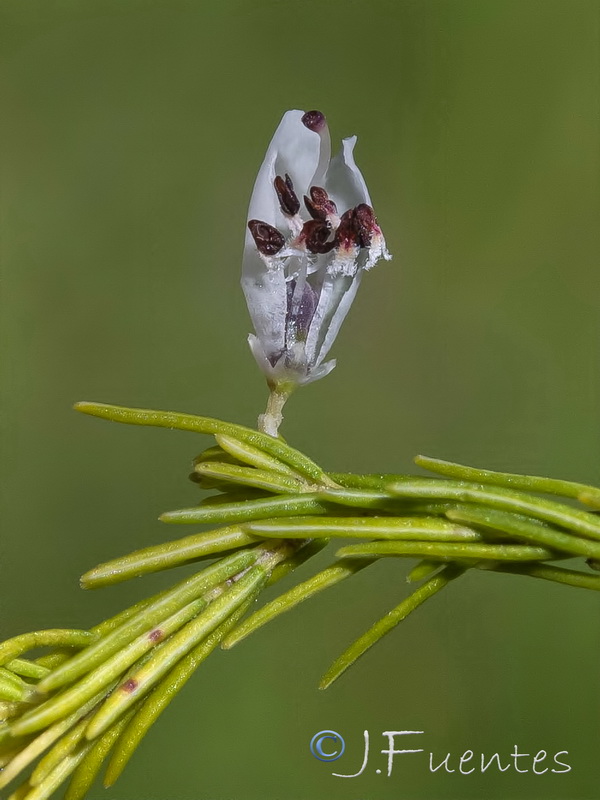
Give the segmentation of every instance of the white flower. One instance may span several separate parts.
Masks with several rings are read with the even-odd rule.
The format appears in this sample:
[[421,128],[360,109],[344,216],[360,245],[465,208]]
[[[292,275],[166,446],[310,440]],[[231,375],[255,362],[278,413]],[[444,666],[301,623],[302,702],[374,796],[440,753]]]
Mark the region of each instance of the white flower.
[[382,233],[375,218],[366,184],[353,158],[356,136],[344,139],[340,153],[331,159],[330,135],[324,115],[317,111],[292,110],[285,113],[270,144],[256,180],[250,203],[243,262],[242,284],[256,334],[249,336],[250,347],[271,388],[289,392],[295,387],[321,378],[334,368],[335,360],[324,362],[355,296],[364,270],[368,270],[381,258],[390,259]]

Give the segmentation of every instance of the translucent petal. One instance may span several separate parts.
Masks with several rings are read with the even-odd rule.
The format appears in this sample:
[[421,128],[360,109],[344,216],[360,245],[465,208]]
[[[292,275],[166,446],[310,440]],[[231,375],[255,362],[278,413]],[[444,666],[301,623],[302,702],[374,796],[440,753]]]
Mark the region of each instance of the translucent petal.
[[351,306],[359,286],[362,271],[358,270],[353,278],[341,275],[333,276],[327,274],[322,287],[319,302],[310,327],[306,345],[307,358],[309,362],[318,366],[327,355]]
[[336,204],[342,211],[362,203],[372,206],[371,199],[364,179],[354,160],[353,152],[357,139],[356,135],[343,140],[341,149],[331,162],[325,178],[325,188]]
[[[292,110],[285,113],[272,139],[258,174],[250,201],[248,219],[260,219],[285,231],[286,225],[285,219],[281,211],[273,185],[275,176],[289,174],[299,198],[306,194],[319,164],[321,137],[304,126],[301,120],[304,112],[300,110]],[[254,244],[250,236],[250,243]]]
[[[254,246],[253,258],[262,264],[262,271],[249,275],[243,274],[242,285],[245,294],[248,307],[257,336],[261,343],[265,356],[282,351],[285,345],[285,336],[287,305],[287,291],[285,275],[283,265],[269,270],[261,259]],[[251,254],[247,253],[244,258],[244,268]]]

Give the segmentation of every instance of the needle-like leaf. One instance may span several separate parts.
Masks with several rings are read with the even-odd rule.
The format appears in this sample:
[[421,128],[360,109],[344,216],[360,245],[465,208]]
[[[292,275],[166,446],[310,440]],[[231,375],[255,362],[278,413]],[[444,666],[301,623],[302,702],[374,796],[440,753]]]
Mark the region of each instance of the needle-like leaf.
[[97,637],[88,631],[68,629],[47,629],[19,635],[7,640],[0,644],[0,665],[3,665],[15,658],[28,651],[40,647],[60,647],[64,646],[73,647],[85,647]]
[[209,634],[266,581],[266,574],[263,568],[258,565],[251,568],[231,587],[213,601],[206,610],[161,645],[157,646],[151,658],[140,668],[134,668],[102,705],[89,724],[86,733],[87,738],[91,740],[101,734],[121,716],[136,701],[143,696],[184,656]]
[[112,584],[145,574],[168,569],[214,554],[256,543],[256,537],[247,534],[237,525],[200,533],[135,551],[125,556],[103,563],[85,573],[80,580],[84,585],[95,588],[107,584]]
[[303,601],[353,575],[373,562],[373,560],[349,561],[345,563],[334,563],[305,581],[280,595],[268,603],[245,620],[226,637],[222,644],[223,649],[229,649],[256,630],[281,614],[293,608]]
[[483,541],[484,537],[475,530],[434,517],[339,517],[319,516],[317,517],[296,517],[277,519],[268,519],[244,524],[242,529],[256,536],[286,538],[305,538],[328,537],[416,540],[451,541]]
[[327,671],[320,682],[320,689],[326,689],[362,655],[426,600],[444,588],[451,581],[463,573],[465,569],[453,564],[447,566],[438,574],[431,578],[377,622],[348,648],[332,665]]
[[291,467],[297,472],[310,478],[317,482],[327,485],[333,483],[320,467],[303,454],[289,446],[281,439],[239,425],[227,423],[220,420],[181,413],[123,407],[91,402],[79,402],[74,407],[76,411],[122,423],[170,428],[208,434],[228,436],[255,447],[276,458]]
[[243,616],[259,592],[254,592],[248,599],[186,656],[159,682],[154,690],[142,704],[120,738],[108,765],[104,783],[107,787],[113,785],[122,772],[145,735],[157,718],[183,687],[198,667],[219,644],[225,636]]
[[172,523],[201,523],[205,524],[238,523],[271,517],[290,516],[302,514],[323,514],[329,509],[326,505],[319,501],[316,494],[305,494],[281,495],[274,498],[259,499],[251,502],[243,501],[223,504],[217,507],[195,507],[166,512],[160,516],[160,521]]
[[443,542],[422,542],[387,541],[383,542],[372,542],[350,545],[340,548],[335,555],[341,558],[369,558],[385,556],[412,557],[425,557],[442,561],[462,559],[516,561],[546,560],[556,558],[556,554],[545,548],[526,545]]
[[180,582],[151,605],[139,611],[105,636],[60,666],[39,683],[39,692],[49,691],[72,681],[104,661],[150,627],[197,598],[207,590],[254,563],[259,553],[257,550],[246,550],[235,553],[220,560],[195,575]]
[[423,478],[387,486],[389,492],[400,498],[418,498],[478,503],[500,510],[524,514],[552,523],[589,538],[600,540],[600,519],[592,513],[574,508],[564,504],[531,495],[527,493],[501,487],[458,481]]
[[600,558],[600,542],[567,533],[541,521],[519,514],[499,510],[476,504],[465,504],[457,506],[446,511],[446,515],[449,519],[468,524],[483,526],[529,542],[539,544],[560,552],[587,557]]
[[578,498],[583,494],[590,500],[594,501],[597,508],[600,503],[600,488],[595,487],[575,482],[538,476],[534,476],[485,470],[438,459],[422,455],[417,455],[414,460],[417,465],[429,470],[455,479],[472,481],[476,483],[488,483],[496,486],[557,495],[565,497]]
[[241,466],[211,461],[198,464],[194,469],[197,474],[211,478],[279,494],[307,492],[307,483],[293,476],[269,470],[264,470],[253,467]]

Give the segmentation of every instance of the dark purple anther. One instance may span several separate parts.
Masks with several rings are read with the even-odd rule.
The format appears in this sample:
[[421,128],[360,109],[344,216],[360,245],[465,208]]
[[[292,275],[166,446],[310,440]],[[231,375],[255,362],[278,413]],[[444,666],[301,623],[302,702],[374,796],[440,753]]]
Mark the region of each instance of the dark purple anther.
[[359,244],[358,237],[356,230],[355,219],[355,209],[349,209],[341,217],[339,226],[336,231],[335,240],[335,245],[344,249],[350,249]]
[[334,245],[334,241],[328,241],[331,231],[328,225],[324,221],[318,220],[310,220],[304,224],[302,231],[300,235],[305,244],[308,251],[315,254],[322,254],[330,252]]
[[310,130],[318,133],[326,126],[326,119],[324,114],[316,109],[305,113],[302,117],[302,123]]
[[252,235],[258,250],[262,254],[266,256],[272,256],[279,252],[284,246],[285,240],[282,234],[275,228],[267,223],[257,220],[249,220],[248,227]]
[[317,186],[310,187],[310,199],[304,195],[304,200],[307,210],[313,219],[325,221],[329,215],[337,214],[337,209],[336,205],[329,197],[325,189]]
[[310,198],[305,195],[303,198],[305,206],[308,212],[313,219],[325,222],[326,220],[326,214],[319,208],[314,205]]
[[274,181],[274,185],[278,198],[282,212],[287,215],[293,216],[299,212],[300,204],[294,189],[293,183],[289,175],[286,172],[284,180],[281,176],[277,176]]
[[379,229],[373,210],[369,205],[363,203],[358,205],[354,210],[354,225],[360,246],[365,248],[370,246],[373,234]]

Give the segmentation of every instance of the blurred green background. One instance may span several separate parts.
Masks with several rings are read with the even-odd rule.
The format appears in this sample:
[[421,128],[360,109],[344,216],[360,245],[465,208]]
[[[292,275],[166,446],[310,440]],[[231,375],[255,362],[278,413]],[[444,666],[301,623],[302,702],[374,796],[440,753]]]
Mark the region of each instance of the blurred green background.
[[[77,575],[101,560],[183,533],[155,521],[160,511],[192,504],[198,492],[186,478],[191,460],[210,440],[165,430],[131,429],[75,415],[70,405],[80,399],[190,411],[253,425],[266,400],[265,389],[244,341],[251,327],[238,284],[246,208],[255,175],[275,126],[287,108],[319,108],[327,113],[334,138],[358,133],[357,155],[395,260],[369,274],[332,353],[339,360],[335,373],[291,399],[282,433],[332,470],[407,471],[417,451],[481,466],[600,482],[600,283],[598,279],[600,6],[595,0],[257,0],[112,0],[4,0],[0,3],[3,89],[1,348],[2,473],[1,636],[34,628],[91,624],[181,576],[173,572],[91,594],[78,589]],[[467,798],[582,800],[597,797],[600,736],[598,596],[496,573],[467,575],[399,628],[326,693],[316,691],[319,676],[349,641],[406,594],[406,563],[378,565],[264,630],[229,654],[216,653],[161,719],[118,784],[91,797],[119,800],[357,800]],[[398,757],[392,778],[374,772],[384,766],[382,730],[425,730],[414,746],[456,759],[468,748],[479,754],[568,750],[569,774],[430,773],[424,756]],[[337,729],[347,741],[347,754],[331,766],[311,757],[307,742],[321,729]],[[358,770],[364,728],[370,730],[373,756],[364,776],[348,781],[330,775]]]

